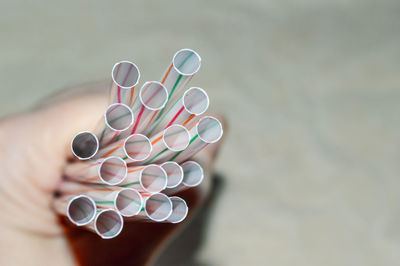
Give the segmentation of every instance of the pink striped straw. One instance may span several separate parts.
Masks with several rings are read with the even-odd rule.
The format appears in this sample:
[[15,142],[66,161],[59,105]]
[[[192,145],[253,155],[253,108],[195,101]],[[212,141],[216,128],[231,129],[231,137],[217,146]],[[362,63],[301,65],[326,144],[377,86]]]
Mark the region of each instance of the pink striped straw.
[[138,83],[140,78],[140,72],[138,68],[134,63],[127,61],[121,61],[117,63],[113,67],[111,74],[112,80],[112,84],[110,90],[110,103],[122,103],[127,105],[132,106],[135,95],[135,87]]
[[146,160],[149,156],[152,150],[152,146],[150,140],[145,136],[141,134],[133,134],[124,139],[120,140],[109,145],[102,149],[96,154],[95,158],[104,158],[110,156],[115,156],[120,157],[128,162],[133,162]]
[[165,189],[167,185],[167,175],[165,171],[160,165],[151,164],[146,166],[130,167],[128,168],[128,172],[126,178],[118,185],[121,187],[127,187],[136,189],[140,192],[147,193],[157,193]]
[[111,156],[104,159],[99,160],[96,162],[75,162],[67,165],[64,172],[65,176],[70,180],[81,182],[99,184],[116,185],[122,182],[126,178],[127,172],[127,165],[125,161],[118,157]]
[[85,195],[66,195],[58,198],[54,199],[53,205],[56,212],[62,215],[66,215],[70,221],[78,226],[83,226],[88,224],[94,220],[96,213],[96,205],[93,199]]
[[171,199],[163,193],[157,193],[153,194],[141,194],[144,200],[144,204],[141,210],[138,215],[131,217],[126,220],[145,220],[153,222],[162,222],[167,220],[171,216],[173,209],[173,205]]
[[75,135],[71,142],[71,148],[72,152],[78,159],[83,160],[87,160],[95,156],[99,148],[99,142],[97,136],[92,133],[88,131],[82,131],[84,132],[80,132]]
[[191,138],[190,143],[186,149],[182,151],[176,153],[167,160],[171,161],[175,161],[180,163],[190,158],[200,151],[208,145],[216,142],[222,137],[223,133],[222,125],[219,120],[211,116],[206,116],[201,118],[198,122],[193,128],[189,130],[190,136]]
[[172,188],[176,187],[182,182],[184,174],[182,167],[177,163],[172,161],[168,161],[161,164],[161,167],[166,171],[168,180],[167,184],[167,188]]
[[164,108],[166,103],[168,99],[168,93],[164,85],[159,82],[155,81],[149,81],[144,84],[140,90],[139,95],[135,100],[132,107],[135,116],[134,118],[135,122],[133,124],[123,135],[126,136],[133,134],[142,133],[147,126],[153,114],[160,110]]
[[187,204],[185,200],[181,198],[176,196],[171,196],[170,199],[172,203],[172,212],[170,216],[167,220],[168,222],[173,223],[179,223],[183,221],[186,217],[188,213],[188,208]]
[[208,109],[209,103],[209,99],[207,93],[202,89],[197,87],[192,87],[185,92],[182,97],[178,98],[177,101],[166,110],[163,113],[157,120],[150,125],[148,130],[145,131],[146,134],[151,136],[153,133],[158,132],[174,124],[179,124],[184,126],[188,128],[192,125],[195,120],[194,118],[204,113]]
[[94,222],[86,226],[86,228],[97,233],[101,238],[106,239],[110,239],[114,238],[119,235],[123,228],[124,223],[123,218],[118,212],[112,209],[101,209],[97,214],[94,220]]
[[58,191],[60,195],[65,196],[81,194],[90,197],[95,203],[97,208],[107,209],[108,208],[112,208],[118,211],[121,215],[129,217],[137,214],[140,210],[142,206],[142,198],[140,194],[137,190],[130,188],[122,188],[114,186],[87,184],[75,182],[67,181],[63,181],[60,185]]
[[[190,139],[190,135],[188,130],[184,127],[180,125],[172,125],[150,139],[153,146],[152,152],[146,161],[141,164],[146,165],[152,163],[160,163],[166,161],[170,157],[176,153],[182,151],[188,147]],[[132,165],[136,165],[139,163],[135,163]]]
[[117,141],[123,137],[122,134],[125,131],[133,124],[134,120],[134,115],[131,109],[127,105],[119,103],[114,103],[109,106],[104,113],[104,121],[102,120],[97,127],[98,137],[99,139],[100,149],[104,148],[105,146]]

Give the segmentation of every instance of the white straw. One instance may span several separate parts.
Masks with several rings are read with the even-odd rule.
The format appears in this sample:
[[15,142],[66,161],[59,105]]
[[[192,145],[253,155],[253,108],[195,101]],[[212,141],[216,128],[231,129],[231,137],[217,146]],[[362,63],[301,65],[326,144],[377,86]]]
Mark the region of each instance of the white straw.
[[144,204],[141,212],[137,215],[127,219],[129,220],[134,220],[143,219],[154,222],[162,222],[167,220],[172,214],[173,206],[171,199],[163,193],[156,193],[154,194],[150,194],[142,195],[144,199]]
[[165,171],[160,165],[151,164],[146,166],[132,167],[128,167],[128,173],[126,177],[119,186],[124,187],[128,187],[133,188],[141,192],[150,193],[157,193],[165,189],[167,185],[167,175]]
[[190,135],[188,130],[184,127],[180,125],[172,125],[163,131],[156,135],[151,138],[150,140],[153,146],[152,152],[148,158],[143,164],[145,165],[151,163],[166,161],[166,159],[170,157],[177,152],[182,151],[188,147],[190,140]]
[[166,171],[168,179],[167,188],[172,188],[176,187],[182,182],[184,173],[182,168],[178,163],[170,161],[169,161],[161,164],[161,167]]
[[72,163],[67,165],[65,169],[65,174],[68,179],[81,182],[92,183],[104,184],[111,185],[116,185],[122,182],[125,178],[127,174],[127,166],[125,161],[118,157],[112,156],[103,159],[96,162],[78,162]]
[[97,127],[98,136],[100,145],[100,149],[104,148],[105,146],[122,138],[123,137],[122,132],[126,131],[133,124],[134,120],[134,116],[132,111],[127,105],[118,103],[114,103],[109,106],[104,113],[104,121],[100,121],[99,125]]
[[188,90],[166,110],[164,110],[162,115],[154,122],[153,122],[145,132],[150,136],[154,133],[158,132],[173,124],[178,124],[182,125],[186,127],[190,127],[193,123],[194,119],[193,118],[202,114],[208,109],[209,103],[209,99],[207,93],[202,89],[197,87],[193,87]]
[[53,204],[56,211],[60,214],[64,215],[66,214],[69,220],[73,223],[79,226],[87,225],[94,219],[96,212],[96,205],[94,201],[89,197],[85,195],[69,195],[63,196],[55,199]]
[[87,160],[93,157],[97,153],[99,146],[99,142],[96,136],[92,133],[88,131],[82,131],[84,132],[80,132],[75,135],[71,142],[71,149],[73,153],[78,159],[83,160]]
[[223,133],[222,125],[219,120],[213,117],[209,116],[204,116],[206,117],[201,118],[197,124],[189,131],[191,137],[190,144],[185,150],[174,154],[172,157],[168,158],[168,160],[176,161],[179,163],[184,161],[190,158],[209,144],[215,143],[222,137]]
[[114,65],[111,75],[112,79],[112,84],[110,90],[110,103],[122,103],[131,106],[133,102],[135,95],[135,87],[138,83],[140,78],[140,72],[138,68],[134,63],[127,61],[120,61]]
[[172,213],[168,219],[167,220],[172,223],[179,223],[183,221],[186,217],[188,213],[188,208],[187,204],[185,200],[181,198],[176,196],[171,196],[170,199],[172,203],[173,207]]
[[116,237],[122,230],[124,222],[122,216],[117,211],[110,209],[106,209],[104,210],[100,210],[100,211],[96,216],[93,225],[95,231],[98,235],[104,239],[110,239]]

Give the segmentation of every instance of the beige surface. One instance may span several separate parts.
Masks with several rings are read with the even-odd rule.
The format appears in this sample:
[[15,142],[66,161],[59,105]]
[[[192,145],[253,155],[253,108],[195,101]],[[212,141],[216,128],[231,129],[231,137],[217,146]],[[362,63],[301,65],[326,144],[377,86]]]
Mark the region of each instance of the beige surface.
[[38,99],[64,86],[107,77],[114,62],[121,59],[131,59],[139,65],[143,74],[142,81],[159,78],[174,51],[184,46],[197,49],[203,59],[202,69],[191,84],[203,87],[210,93],[212,108],[225,114],[230,123],[230,130],[217,167],[227,178],[227,187],[217,207],[207,244],[198,259],[205,264],[232,265],[398,265],[400,260],[400,195],[399,191],[400,81],[400,5],[386,1],[269,1],[263,0],[241,1],[145,1],[135,4],[131,1],[63,1],[25,1],[3,0],[0,4],[0,114],[6,114],[30,106]]

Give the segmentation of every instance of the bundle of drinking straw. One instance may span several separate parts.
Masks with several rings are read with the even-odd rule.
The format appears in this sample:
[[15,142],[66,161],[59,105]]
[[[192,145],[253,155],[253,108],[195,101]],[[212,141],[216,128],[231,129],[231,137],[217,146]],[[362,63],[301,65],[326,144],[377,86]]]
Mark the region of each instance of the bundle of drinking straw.
[[66,166],[64,178],[59,188],[58,196],[54,202],[55,210],[62,215],[66,215],[71,222],[78,226],[82,226],[95,232],[104,239],[115,238],[121,231],[125,220],[141,220],[151,222],[159,222],[178,223],[184,220],[188,212],[188,208],[184,199],[172,195],[185,189],[198,186],[203,178],[203,168],[190,158],[209,144],[217,142],[223,134],[222,124],[215,117],[203,115],[209,104],[208,94],[202,89],[197,87],[182,90],[200,69],[201,61],[200,57],[194,50],[182,49],[175,54],[161,81],[146,81],[138,91],[136,87],[140,78],[139,68],[133,63],[128,61],[122,61],[115,64],[112,70],[112,84],[110,90],[110,103],[96,129],[77,133],[71,143],[72,152],[77,158]]

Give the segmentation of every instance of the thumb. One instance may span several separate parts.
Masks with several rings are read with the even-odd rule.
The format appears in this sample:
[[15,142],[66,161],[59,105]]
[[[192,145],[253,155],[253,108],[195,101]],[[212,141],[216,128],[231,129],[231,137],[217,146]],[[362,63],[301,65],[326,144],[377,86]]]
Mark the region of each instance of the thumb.
[[42,142],[54,152],[65,157],[70,157],[72,154],[70,147],[71,140],[75,134],[81,131],[93,131],[103,118],[103,113],[107,106],[108,99],[105,93],[94,92],[71,96],[69,98],[53,103],[47,104],[46,107],[40,109],[33,112],[31,121],[36,121],[34,128],[35,131],[40,131],[39,137]]

